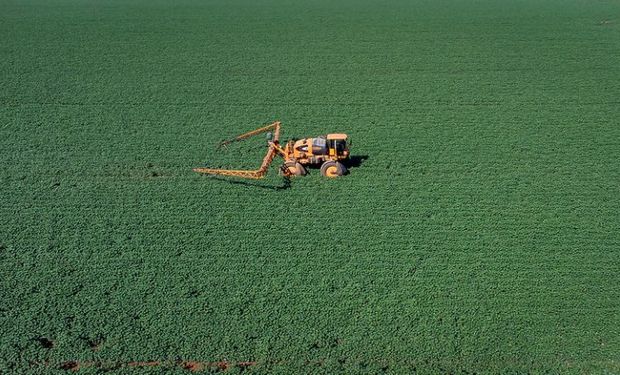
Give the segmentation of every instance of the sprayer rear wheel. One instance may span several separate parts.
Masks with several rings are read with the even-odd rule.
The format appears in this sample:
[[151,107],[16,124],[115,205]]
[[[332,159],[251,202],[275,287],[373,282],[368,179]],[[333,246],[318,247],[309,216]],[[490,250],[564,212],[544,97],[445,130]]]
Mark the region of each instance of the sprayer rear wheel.
[[335,178],[343,175],[346,173],[346,169],[343,164],[335,161],[329,161],[324,163],[321,167],[321,174],[325,177],[331,178]]

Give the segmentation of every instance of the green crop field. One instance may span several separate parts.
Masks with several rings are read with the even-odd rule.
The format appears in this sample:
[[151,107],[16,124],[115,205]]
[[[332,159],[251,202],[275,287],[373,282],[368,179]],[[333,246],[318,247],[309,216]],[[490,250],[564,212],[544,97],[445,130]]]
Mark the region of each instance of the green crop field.
[[[0,0],[0,373],[189,373],[193,371],[237,373],[620,373],[620,4],[617,0],[515,1],[227,0],[104,0]],[[357,163],[343,179],[324,179],[315,168],[307,177],[286,181],[277,174],[278,158],[263,181],[211,178],[191,172],[197,166],[255,168],[266,150],[263,135],[217,152],[218,142],[277,120],[283,121],[283,140],[342,131],[350,135]]]

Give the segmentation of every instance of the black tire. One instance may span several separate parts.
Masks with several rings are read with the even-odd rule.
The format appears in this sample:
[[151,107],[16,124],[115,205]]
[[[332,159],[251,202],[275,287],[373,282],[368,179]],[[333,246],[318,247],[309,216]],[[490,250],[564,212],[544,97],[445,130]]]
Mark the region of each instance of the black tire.
[[279,172],[281,176],[285,176],[285,170],[287,170],[288,168],[289,176],[305,176],[307,173],[306,169],[299,163],[297,162],[285,162],[282,166]]
[[334,161],[329,161],[322,164],[320,171],[322,176],[330,178],[335,178],[343,175],[346,173],[346,169],[344,165],[338,162]]

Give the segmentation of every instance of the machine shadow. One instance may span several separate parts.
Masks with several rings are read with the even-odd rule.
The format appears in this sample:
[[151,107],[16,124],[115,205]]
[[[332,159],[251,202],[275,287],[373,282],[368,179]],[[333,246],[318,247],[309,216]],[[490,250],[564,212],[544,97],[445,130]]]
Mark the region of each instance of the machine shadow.
[[291,188],[291,182],[289,177],[283,177],[283,182],[281,186],[273,185],[266,185],[251,181],[237,180],[233,180],[221,177],[213,176],[209,176],[208,178],[219,181],[234,185],[240,185],[258,188],[275,191],[285,190]]
[[348,160],[347,160],[342,163],[348,168],[346,169],[360,167],[369,157],[368,155],[351,155]]

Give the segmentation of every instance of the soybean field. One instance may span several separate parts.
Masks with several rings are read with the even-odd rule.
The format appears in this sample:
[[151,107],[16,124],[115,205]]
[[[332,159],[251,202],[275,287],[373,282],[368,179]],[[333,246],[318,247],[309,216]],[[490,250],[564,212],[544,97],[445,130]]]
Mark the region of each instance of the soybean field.
[[[116,373],[120,374],[197,373],[422,373],[559,373],[620,374],[620,2],[613,0],[419,1],[153,0],[0,0],[0,374]],[[286,179],[278,176],[278,158],[262,181],[206,177],[191,171],[195,167],[257,168],[266,151],[264,135],[217,150],[218,142],[278,120],[282,122],[282,140],[332,133],[348,133],[355,162],[346,176],[327,180],[314,168],[307,177]]]

